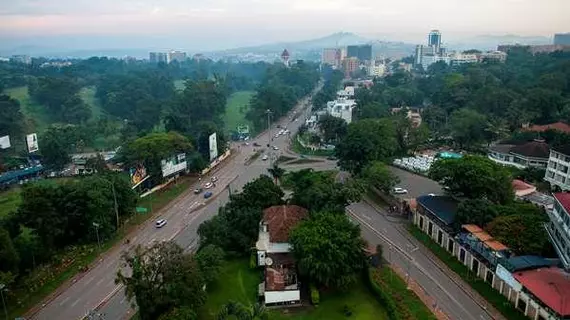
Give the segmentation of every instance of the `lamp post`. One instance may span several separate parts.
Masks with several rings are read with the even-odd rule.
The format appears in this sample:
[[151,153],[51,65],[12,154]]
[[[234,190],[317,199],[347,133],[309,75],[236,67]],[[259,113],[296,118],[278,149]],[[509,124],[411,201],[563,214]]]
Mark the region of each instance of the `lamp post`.
[[8,320],[8,314],[4,298],[3,293],[6,287],[5,284],[0,284],[0,294],[2,301],[4,311],[5,315],[5,319]]
[[[268,152],[271,153],[271,128],[270,117],[272,113],[273,112],[269,109],[267,109],[266,112],[267,116],[268,134],[268,142],[267,146],[268,148]],[[272,162],[271,155],[270,153],[269,160],[269,165],[271,168]]]
[[408,261],[408,267],[406,279],[406,284],[408,289],[410,289],[409,286],[409,282],[412,264],[414,260],[412,256],[411,255],[420,248],[416,247],[414,247],[410,245],[407,245],[408,249],[410,250],[409,252],[410,258]]
[[118,207],[115,188],[113,182],[105,179],[101,179],[104,181],[105,181],[111,185],[113,195],[114,205],[114,209],[116,217],[116,225],[117,233],[119,230],[119,220]]
[[100,224],[94,222],[91,224],[95,227],[96,231],[96,235],[99,249],[101,249],[100,242],[99,233],[98,235],[98,230],[100,226]]

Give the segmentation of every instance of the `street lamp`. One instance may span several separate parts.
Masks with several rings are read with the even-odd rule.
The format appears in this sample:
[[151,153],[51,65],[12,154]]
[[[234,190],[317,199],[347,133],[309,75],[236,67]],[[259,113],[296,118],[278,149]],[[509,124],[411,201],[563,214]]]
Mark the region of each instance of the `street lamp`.
[[420,248],[416,247],[412,247],[414,246],[408,244],[407,246],[410,251],[409,252],[408,268],[407,272],[406,281],[407,289],[411,289],[409,287],[409,282],[412,264],[414,261],[413,257],[411,255]]
[[100,242],[100,240],[98,230],[100,226],[100,224],[94,222],[91,224],[95,227],[96,231],[97,240],[99,249],[101,249]]
[[[271,138],[271,134],[270,117],[273,112],[269,109],[267,109],[266,112],[267,116],[268,134],[268,142],[267,146],[269,151],[268,152],[270,153]],[[272,161],[271,156],[269,156],[269,164],[271,168]]]
[[116,217],[116,225],[117,233],[119,230],[119,217],[117,200],[116,195],[115,187],[113,182],[105,179],[101,179],[104,181],[110,184],[112,189],[114,204],[114,209]]
[[0,284],[0,294],[2,301],[3,306],[5,315],[5,319],[8,320],[8,314],[7,309],[4,298],[3,293],[6,287],[5,284]]

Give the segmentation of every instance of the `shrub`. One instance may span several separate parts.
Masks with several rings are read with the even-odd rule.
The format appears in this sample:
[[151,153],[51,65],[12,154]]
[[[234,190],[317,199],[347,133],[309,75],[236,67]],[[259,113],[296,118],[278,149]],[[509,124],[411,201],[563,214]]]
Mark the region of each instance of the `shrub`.
[[310,286],[311,300],[312,304],[316,306],[318,306],[320,301],[320,295],[318,290],[313,283]]
[[253,252],[250,256],[250,260],[249,265],[250,263],[250,268],[253,269],[257,268],[257,256],[255,252]]
[[398,315],[396,304],[389,295],[382,290],[380,288],[375,282],[372,275],[373,269],[368,267],[366,270],[365,281],[371,291],[376,298],[385,308],[387,312],[388,319],[393,320],[400,320],[401,317]]

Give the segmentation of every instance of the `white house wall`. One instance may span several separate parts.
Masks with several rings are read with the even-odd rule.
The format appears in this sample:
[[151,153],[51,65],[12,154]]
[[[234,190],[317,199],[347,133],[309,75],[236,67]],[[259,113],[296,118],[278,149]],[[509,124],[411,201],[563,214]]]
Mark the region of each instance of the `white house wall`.
[[300,291],[298,290],[290,290],[288,291],[266,291],[264,295],[265,295],[265,303],[268,304],[288,302],[293,302],[300,301]]

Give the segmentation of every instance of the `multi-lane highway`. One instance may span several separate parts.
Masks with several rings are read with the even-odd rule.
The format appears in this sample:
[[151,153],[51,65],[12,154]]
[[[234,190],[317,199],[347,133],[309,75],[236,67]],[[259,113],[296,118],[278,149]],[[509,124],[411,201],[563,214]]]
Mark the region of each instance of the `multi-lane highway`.
[[[91,310],[97,309],[99,313],[104,314],[104,319],[119,319],[126,318],[130,311],[130,307],[124,296],[121,286],[114,283],[121,259],[121,253],[137,245],[149,245],[156,241],[173,240],[186,249],[190,249],[197,244],[197,229],[200,224],[215,215],[219,206],[227,202],[229,190],[238,190],[246,183],[267,172],[271,161],[265,161],[260,157],[251,163],[246,164],[246,159],[254,153],[253,142],[257,142],[266,148],[265,153],[270,153],[275,157],[288,147],[289,142],[286,134],[274,139],[277,126],[286,126],[294,134],[304,120],[309,111],[307,107],[309,99],[305,98],[300,102],[290,116],[272,124],[271,133],[265,132],[247,145],[236,144],[232,146],[235,151],[235,155],[201,181],[204,182],[214,176],[219,179],[212,191],[215,195],[206,201],[201,194],[195,195],[191,192],[197,185],[191,188],[163,210],[159,216],[149,222],[129,236],[130,244],[118,245],[106,253],[85,273],[77,276],[73,280],[42,304],[41,308],[35,309],[33,313],[28,314],[27,318],[43,320],[53,320],[60,319],[69,320],[82,318]],[[167,219],[168,223],[163,228],[155,228],[154,221],[159,218]],[[272,150],[265,147],[268,142],[280,150]]]

